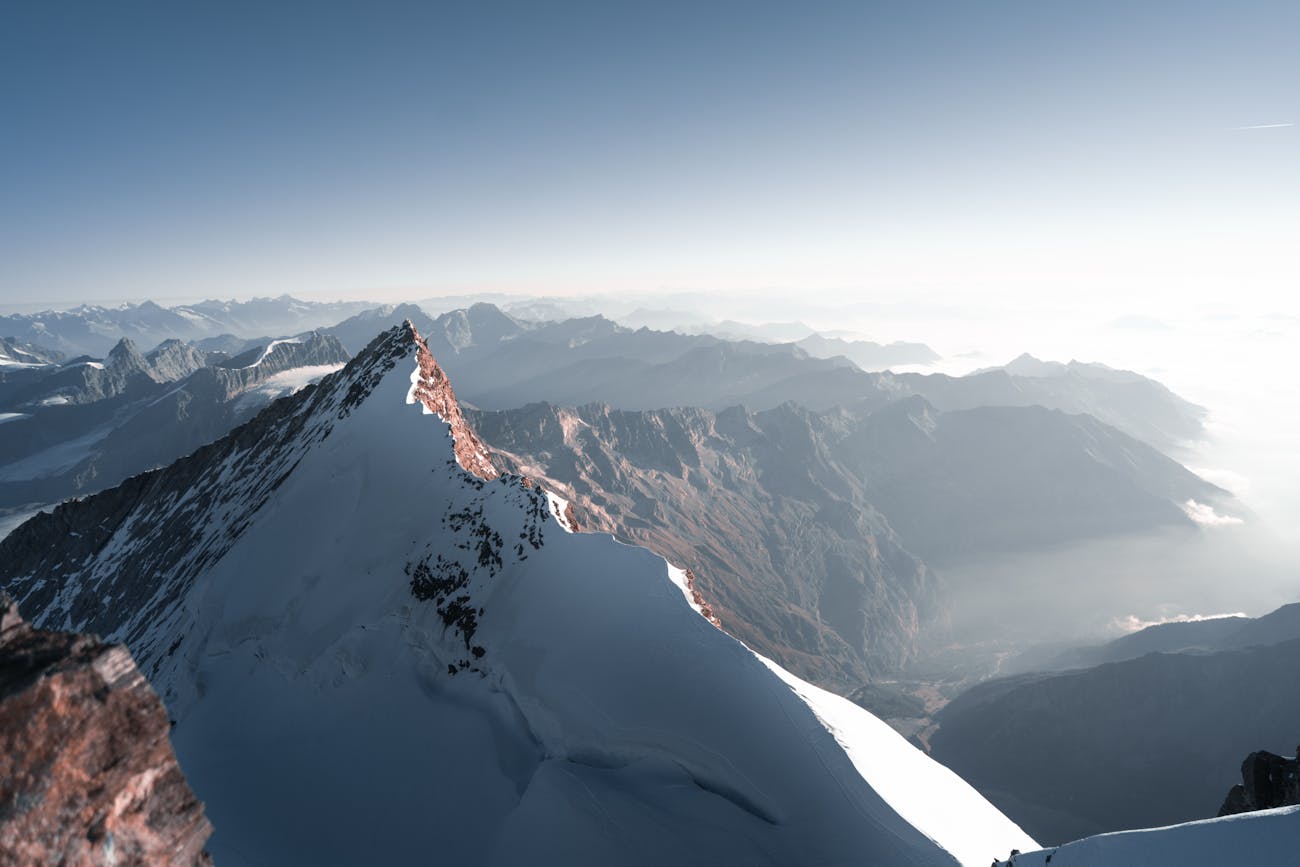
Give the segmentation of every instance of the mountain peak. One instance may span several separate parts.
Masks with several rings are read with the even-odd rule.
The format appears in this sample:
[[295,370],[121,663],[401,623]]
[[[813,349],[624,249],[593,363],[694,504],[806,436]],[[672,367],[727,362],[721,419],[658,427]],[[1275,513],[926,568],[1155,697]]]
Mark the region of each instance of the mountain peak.
[[111,367],[142,370],[146,370],[148,366],[145,358],[130,338],[123,337],[111,350],[106,359],[107,365]]
[[497,478],[499,474],[491,462],[488,450],[465,421],[462,410],[447,376],[430,351],[424,338],[420,336],[411,320],[407,319],[396,329],[398,341],[410,341],[416,348],[418,374],[412,373],[412,385],[407,402],[420,402],[426,411],[437,415],[450,425],[453,438],[455,455],[462,468],[481,478],[489,480]]

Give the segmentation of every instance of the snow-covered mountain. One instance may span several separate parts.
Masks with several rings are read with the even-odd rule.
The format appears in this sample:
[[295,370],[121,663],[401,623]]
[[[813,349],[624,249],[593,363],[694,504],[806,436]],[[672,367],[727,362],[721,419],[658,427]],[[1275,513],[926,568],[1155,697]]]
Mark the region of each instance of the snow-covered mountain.
[[153,346],[170,337],[190,341],[227,334],[248,338],[266,334],[290,334],[320,328],[377,305],[369,302],[322,302],[304,301],[283,295],[275,298],[255,298],[244,301],[209,300],[194,304],[165,307],[151,301],[112,307],[84,305],[68,310],[48,310],[35,313],[0,315],[0,334],[20,342],[29,342],[72,356],[83,355],[102,356],[124,336],[143,346]]
[[39,366],[60,363],[64,358],[63,353],[46,349],[42,347],[16,340],[12,338],[0,338],[0,368],[13,367]]
[[412,328],[403,325],[382,334],[340,372],[266,409],[249,423],[173,465],[37,517],[0,543],[0,579],[35,622],[125,640],[169,708],[181,764],[217,829],[210,848],[219,864],[987,864],[998,852],[1035,848],[1033,841],[954,774],[931,760],[865,711],[784,672],[705,620],[687,576],[654,554],[599,534],[574,533],[564,502],[517,476],[499,476],[463,418],[447,378]]

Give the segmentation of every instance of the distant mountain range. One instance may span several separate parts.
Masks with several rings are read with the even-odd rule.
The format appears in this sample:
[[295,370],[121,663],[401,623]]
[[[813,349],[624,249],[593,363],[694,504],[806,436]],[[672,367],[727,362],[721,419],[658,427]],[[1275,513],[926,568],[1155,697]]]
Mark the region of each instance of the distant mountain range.
[[407,318],[424,327],[433,350],[455,377],[466,400],[483,409],[508,409],[539,401],[570,407],[598,401],[619,409],[638,410],[691,406],[717,410],[740,404],[758,412],[792,401],[813,410],[874,408],[915,394],[942,411],[992,406],[1041,406],[1070,413],[1086,413],[1160,449],[1169,449],[1203,435],[1204,409],[1181,399],[1155,381],[1086,364],[1063,375],[1044,375],[1036,367],[1030,376],[1002,369],[964,377],[866,371],[846,357],[819,358],[798,345],[724,340],[711,336],[627,328],[601,316],[542,323],[517,320],[491,304],[477,304],[432,318],[408,307],[368,311],[329,330],[353,350],[374,327]]
[[1088,667],[1136,658],[1151,653],[1206,653],[1272,644],[1300,637],[1300,604],[1291,604],[1255,619],[1238,615],[1152,625],[1099,646],[1079,648],[1064,652],[1049,663],[1048,670],[1059,670]]
[[69,362],[0,369],[0,453],[6,457],[0,468],[0,510],[54,502],[66,497],[93,493],[136,473],[165,464],[225,434],[275,398],[291,392],[340,367],[350,356],[332,336],[310,333],[301,337],[255,345],[233,358],[223,352],[207,352],[173,338],[144,354],[128,339],[121,339],[101,361],[84,357]]
[[[759,411],[793,400],[815,410],[866,402],[877,405],[915,393],[942,410],[1034,405],[1091,415],[1165,451],[1202,436],[1205,410],[1183,400],[1153,380],[1096,364],[1043,362],[1026,355],[1003,367],[963,377],[879,372],[886,367],[927,364],[938,357],[924,344],[878,344],[819,335],[800,323],[780,323],[748,332],[739,323],[722,337],[702,331],[687,333],[628,328],[601,316],[551,321],[516,319],[492,304],[478,303],[431,318],[415,305],[386,306],[365,302],[306,302],[283,296],[240,302],[209,301],[166,308],[151,302],[114,308],[83,306],[70,310],[0,316],[0,334],[21,351],[101,358],[124,336],[146,347],[170,339],[224,346],[266,335],[294,334],[317,328],[333,334],[354,354],[376,330],[409,319],[425,331],[472,403],[487,409],[507,409],[540,400],[568,406],[597,400],[621,409],[652,409],[683,405],[719,409],[738,404]],[[0,366],[15,363],[9,349],[0,348]],[[685,323],[684,330],[700,329],[700,323]],[[732,339],[750,334],[759,340]]]
[[261,334],[296,334],[336,323],[344,318],[377,305],[367,302],[309,302],[284,295],[276,298],[257,298],[245,301],[205,301],[195,304],[164,307],[152,302],[111,307],[84,305],[69,310],[0,316],[0,336],[56,351],[67,357],[86,355],[97,358],[105,356],[124,336],[141,346],[153,346],[171,338],[187,342],[225,334],[251,337]]
[[1172,823],[1213,816],[1236,779],[1242,756],[1260,748],[1289,755],[1297,740],[1300,695],[1300,603],[1257,619],[1229,618],[1154,626],[1095,650],[1091,658],[1117,660],[1063,672],[1028,674],[982,683],[954,700],[938,714],[939,728],[930,739],[932,755],[960,773],[1040,840],[1053,843],[1106,831]]

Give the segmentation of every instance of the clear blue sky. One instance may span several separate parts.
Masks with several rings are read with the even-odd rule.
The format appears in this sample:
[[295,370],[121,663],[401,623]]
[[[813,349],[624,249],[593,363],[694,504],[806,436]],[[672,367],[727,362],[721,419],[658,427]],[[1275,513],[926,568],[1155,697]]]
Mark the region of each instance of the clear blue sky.
[[1235,272],[1263,285],[1293,279],[1300,215],[1300,4],[1293,2],[640,2],[80,2],[9,0],[0,9],[0,303],[330,292],[354,295],[511,288],[562,292],[617,289],[801,286],[852,290],[875,286],[1034,285],[1057,267],[1124,290],[1134,280],[1201,281],[1207,295]]

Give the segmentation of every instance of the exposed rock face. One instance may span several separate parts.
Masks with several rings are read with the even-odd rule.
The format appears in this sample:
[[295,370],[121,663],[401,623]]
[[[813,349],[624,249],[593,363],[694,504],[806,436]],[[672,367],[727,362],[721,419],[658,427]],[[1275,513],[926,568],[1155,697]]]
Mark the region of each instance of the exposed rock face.
[[1219,817],[1242,813],[1300,804],[1300,748],[1296,756],[1288,758],[1265,751],[1258,751],[1250,754],[1243,763],[1241,768],[1243,783],[1233,786],[1218,813]]
[[690,572],[693,584],[725,629],[786,667],[833,690],[846,691],[911,659],[920,625],[937,619],[936,580],[923,564],[903,548],[882,516],[869,505],[864,480],[827,450],[827,425],[817,416],[793,405],[762,413],[692,409],[628,412],[594,404],[574,409],[535,405],[507,412],[470,414],[475,427],[496,452],[502,469],[536,479],[573,500],[581,526],[653,548]]
[[464,419],[461,408],[447,376],[431,353],[424,338],[420,337],[411,321],[407,320],[404,324],[418,347],[419,378],[413,385],[411,396],[423,404],[426,410],[436,414],[451,426],[455,454],[463,468],[481,478],[489,480],[497,478],[499,473],[492,463],[488,451]]
[[104,644],[94,637],[33,629],[19,617],[17,606],[0,592],[0,790],[0,865],[76,864],[195,865],[212,863],[202,849],[212,829],[176,762],[169,739],[169,722],[164,708],[135,665],[125,646]]

